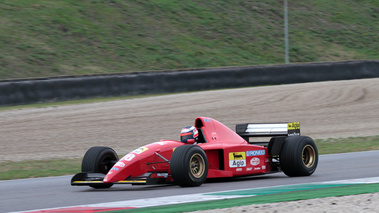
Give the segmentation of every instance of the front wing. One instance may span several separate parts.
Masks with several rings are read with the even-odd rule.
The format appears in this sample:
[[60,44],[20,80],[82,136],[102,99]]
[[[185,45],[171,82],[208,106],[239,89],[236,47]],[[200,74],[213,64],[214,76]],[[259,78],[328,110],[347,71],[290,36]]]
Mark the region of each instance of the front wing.
[[[141,185],[151,185],[167,183],[171,182],[171,177],[168,176],[168,173],[146,173],[146,174],[136,177],[132,178],[130,177],[120,181],[115,182],[111,182],[110,184],[124,184]],[[88,185],[93,186],[99,185],[109,184],[109,183],[104,183],[103,180],[105,176],[105,174],[99,173],[77,173],[71,180],[71,185],[76,186]]]

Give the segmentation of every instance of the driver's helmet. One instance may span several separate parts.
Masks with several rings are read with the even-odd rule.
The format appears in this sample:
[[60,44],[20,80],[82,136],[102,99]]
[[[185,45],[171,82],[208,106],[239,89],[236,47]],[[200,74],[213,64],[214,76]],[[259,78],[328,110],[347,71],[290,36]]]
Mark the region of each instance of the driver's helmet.
[[180,138],[181,142],[187,143],[188,141],[188,139],[194,139],[194,142],[197,142],[199,134],[198,135],[198,130],[193,126],[188,126],[184,127],[181,131]]

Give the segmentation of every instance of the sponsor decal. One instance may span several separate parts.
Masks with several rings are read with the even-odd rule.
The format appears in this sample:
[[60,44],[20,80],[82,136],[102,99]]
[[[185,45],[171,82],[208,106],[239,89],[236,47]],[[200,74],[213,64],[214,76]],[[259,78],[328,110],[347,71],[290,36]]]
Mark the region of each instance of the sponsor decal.
[[293,136],[300,135],[300,122],[295,122],[291,123],[288,123],[288,136]]
[[236,167],[245,167],[246,165],[246,156],[245,152],[232,152],[230,153],[229,154],[229,167],[233,168]]
[[210,122],[210,119],[204,119],[205,122]]
[[245,170],[250,171],[252,170],[252,167],[250,167]]
[[256,166],[260,164],[260,159],[256,157],[255,157],[251,159],[250,162],[251,165]]
[[115,166],[121,167],[125,167],[125,163],[124,163],[120,161],[116,163]]
[[265,150],[255,150],[253,151],[246,151],[246,155],[249,156],[256,156],[265,155]]
[[266,167],[264,164],[262,167],[263,170],[267,168]]
[[300,122],[295,122],[291,123],[288,123],[288,130],[293,130],[300,129]]
[[131,153],[129,154],[128,154],[122,158],[122,160],[129,161],[131,161],[135,156],[135,155]]
[[294,133],[288,133],[288,136],[299,136],[301,134],[297,132],[292,132]]
[[262,168],[258,167],[255,167],[254,170],[260,170]]
[[141,147],[133,151],[133,153],[140,154],[145,151],[149,149],[146,147]]
[[[115,169],[114,167],[110,169],[113,170],[118,171],[120,169],[116,168]],[[124,165],[125,167],[125,164]]]
[[242,168],[237,168],[236,171],[242,171]]

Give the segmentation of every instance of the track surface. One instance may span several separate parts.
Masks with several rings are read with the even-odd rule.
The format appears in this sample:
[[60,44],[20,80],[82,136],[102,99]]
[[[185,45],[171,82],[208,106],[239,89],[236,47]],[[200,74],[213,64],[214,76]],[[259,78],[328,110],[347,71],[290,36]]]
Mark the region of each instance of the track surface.
[[196,117],[201,116],[213,117],[233,129],[237,123],[301,121],[302,134],[310,136],[315,139],[357,136],[369,136],[378,134],[379,120],[379,78],[370,79],[312,83],[210,91],[180,94],[88,104],[5,111],[0,111],[0,161],[10,161],[57,158],[81,158],[87,149],[93,146],[102,145],[114,148],[119,154],[123,155],[142,145],[163,139],[179,139],[180,129],[184,126],[193,124]]
[[244,178],[234,179],[227,179],[208,182],[199,187],[189,188],[183,188],[173,185],[145,186],[117,185],[109,189],[97,190],[85,186],[81,187],[74,187],[69,185],[71,176],[4,181],[0,181],[0,212],[19,211],[77,205],[129,200],[177,195],[240,189],[266,187],[293,184],[349,179],[372,177],[378,177],[379,165],[379,151],[369,151],[343,154],[321,155],[318,168],[312,176],[304,177],[289,178],[282,173]]
[[[119,154],[124,154],[144,144],[163,139],[177,139],[182,126],[192,124],[196,116],[207,116],[217,119],[233,129],[236,123],[258,122],[300,121],[302,126],[302,134],[317,138],[328,138],[377,135],[379,124],[379,79],[358,80],[300,84],[212,91],[181,94],[89,104],[6,111],[0,111],[0,161],[76,157],[81,157],[90,146],[103,145],[113,147]],[[17,211],[113,201],[130,200],[148,197],[154,197],[259,187],[336,180],[378,176],[379,151],[353,153],[320,156],[319,167],[313,176],[308,177],[288,178],[283,173],[232,180],[214,181],[195,188],[181,188],[173,185],[151,186],[118,185],[110,189],[102,190],[93,190],[87,187],[70,187],[69,182],[71,176],[6,181],[0,181],[0,212]]]

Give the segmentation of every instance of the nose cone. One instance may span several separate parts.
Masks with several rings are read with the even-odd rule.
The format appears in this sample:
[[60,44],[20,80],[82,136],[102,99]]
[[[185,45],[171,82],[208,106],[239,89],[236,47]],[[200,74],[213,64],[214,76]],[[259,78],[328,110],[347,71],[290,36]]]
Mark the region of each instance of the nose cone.
[[120,181],[120,178],[116,177],[118,175],[110,174],[109,173],[104,177],[103,182],[106,183],[110,183]]
[[106,183],[116,182],[124,179],[126,174],[125,173],[123,170],[125,169],[125,163],[121,160],[116,163],[110,170],[105,177],[104,176],[103,182]]
[[[125,180],[128,178],[130,179],[146,174],[147,172],[156,170],[159,166],[154,167],[147,162],[155,162],[164,160],[154,153],[160,152],[163,156],[165,152],[168,159],[167,155],[172,153],[173,148],[183,145],[183,143],[176,141],[165,141],[155,142],[139,148],[133,151],[126,155],[115,164],[108,173],[103,180],[104,183],[112,183]],[[163,171],[167,168],[161,166],[161,170]]]
[[109,171],[107,175],[104,177],[103,181],[104,183],[108,183],[115,182],[115,180],[117,181],[115,177],[117,175],[112,171],[116,171],[115,170],[111,171],[113,170]]

